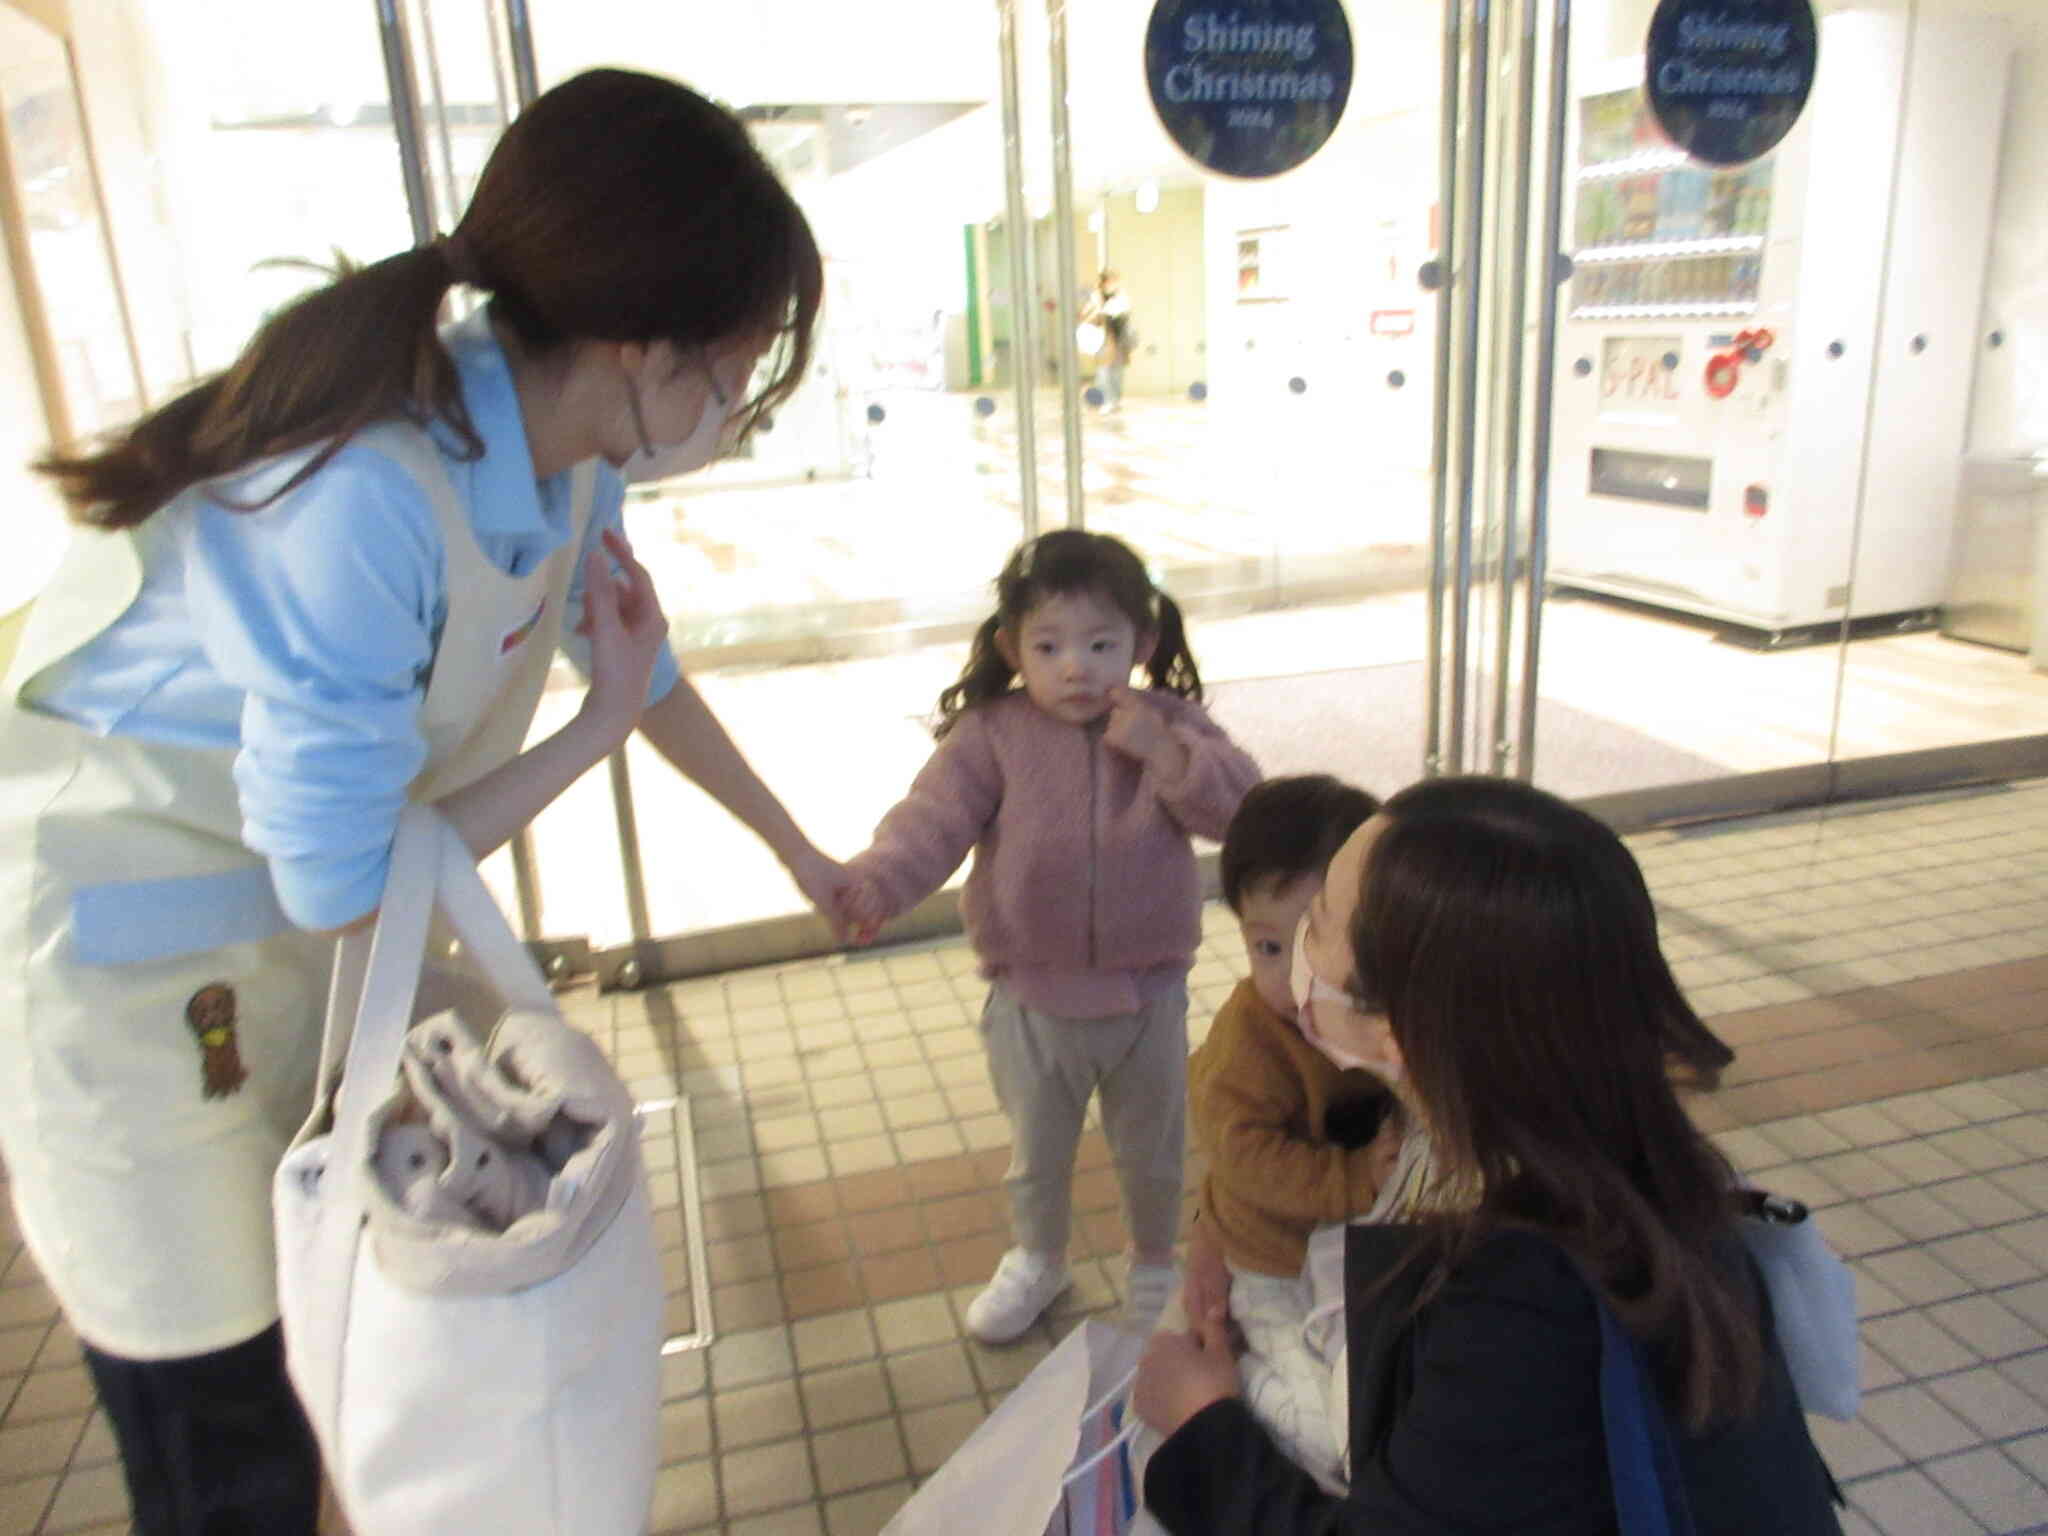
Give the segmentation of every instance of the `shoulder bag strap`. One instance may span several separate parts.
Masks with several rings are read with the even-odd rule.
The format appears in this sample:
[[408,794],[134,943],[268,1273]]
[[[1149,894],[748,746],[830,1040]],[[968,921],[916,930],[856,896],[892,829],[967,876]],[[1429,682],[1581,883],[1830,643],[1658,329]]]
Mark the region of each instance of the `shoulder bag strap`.
[[1619,1530],[1631,1536],[1694,1536],[1694,1527],[1676,1453],[1663,1408],[1649,1380],[1640,1348],[1596,1290],[1594,1296],[1601,1327],[1600,1393],[1610,1475]]

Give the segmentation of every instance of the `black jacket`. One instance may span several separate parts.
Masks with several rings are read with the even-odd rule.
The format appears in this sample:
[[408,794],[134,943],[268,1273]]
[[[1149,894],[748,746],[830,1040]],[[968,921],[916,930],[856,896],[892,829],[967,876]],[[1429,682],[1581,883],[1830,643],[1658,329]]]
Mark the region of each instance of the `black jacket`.
[[[1600,1326],[1589,1284],[1558,1247],[1533,1234],[1502,1233],[1486,1241],[1418,1315],[1408,1315],[1427,1265],[1412,1265],[1369,1303],[1362,1300],[1414,1241],[1412,1228],[1355,1226],[1348,1233],[1346,1258],[1353,1479],[1348,1498],[1331,1498],[1287,1459],[1238,1398],[1214,1404],[1187,1422],[1152,1457],[1144,1477],[1147,1503],[1173,1536],[1282,1536],[1286,1533],[1356,1533],[1360,1536],[1439,1536],[1490,1531],[1527,1536],[1611,1536],[1616,1531],[1598,1389]],[[1830,1476],[1813,1446],[1773,1337],[1763,1399],[1753,1419],[1721,1433],[1677,1440],[1697,1536],[1839,1536]],[[1754,1287],[1767,1320],[1768,1308],[1750,1265],[1736,1257]]]

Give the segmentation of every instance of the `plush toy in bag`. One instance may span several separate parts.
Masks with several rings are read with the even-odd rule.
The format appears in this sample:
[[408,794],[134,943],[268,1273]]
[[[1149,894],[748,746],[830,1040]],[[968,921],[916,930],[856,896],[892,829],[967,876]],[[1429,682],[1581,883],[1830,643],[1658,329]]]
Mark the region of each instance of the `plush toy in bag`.
[[[347,1060],[331,1109],[326,1093],[280,1166],[273,1189],[288,1370],[319,1438],[328,1474],[356,1536],[423,1536],[486,1531],[498,1536],[633,1536],[644,1530],[657,1466],[662,1287],[631,1098],[595,1043],[562,1020],[544,980],[483,887],[468,848],[436,812],[415,806],[403,816],[375,932],[339,946],[319,1083],[329,1085],[345,1039]],[[429,922],[437,905],[466,947],[472,969],[507,1006],[485,1036],[452,1009],[417,1022]]]

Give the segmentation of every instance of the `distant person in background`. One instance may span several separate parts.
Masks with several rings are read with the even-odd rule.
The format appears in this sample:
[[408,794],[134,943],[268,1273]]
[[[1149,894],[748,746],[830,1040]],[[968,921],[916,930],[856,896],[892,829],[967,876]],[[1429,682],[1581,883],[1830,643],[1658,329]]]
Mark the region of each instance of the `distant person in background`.
[[1104,344],[1098,359],[1097,380],[1103,396],[1102,410],[1107,414],[1120,411],[1123,392],[1123,378],[1135,340],[1130,301],[1121,289],[1119,276],[1114,270],[1104,269],[1084,309],[1083,321],[1098,324],[1104,332]]

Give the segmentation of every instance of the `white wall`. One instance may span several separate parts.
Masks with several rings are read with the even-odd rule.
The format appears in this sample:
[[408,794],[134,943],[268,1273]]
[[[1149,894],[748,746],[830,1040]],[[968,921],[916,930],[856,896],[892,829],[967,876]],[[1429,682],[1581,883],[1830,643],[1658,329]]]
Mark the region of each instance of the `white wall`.
[[[2048,449],[2048,7],[2014,12],[2009,21],[2017,44],[2010,81],[1984,301],[1970,436],[1970,451],[1988,455],[2020,455]],[[1984,343],[1993,330],[2004,331],[2004,345],[1994,349]]]

